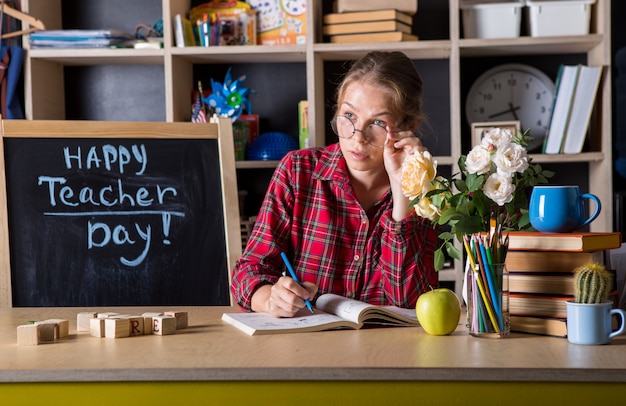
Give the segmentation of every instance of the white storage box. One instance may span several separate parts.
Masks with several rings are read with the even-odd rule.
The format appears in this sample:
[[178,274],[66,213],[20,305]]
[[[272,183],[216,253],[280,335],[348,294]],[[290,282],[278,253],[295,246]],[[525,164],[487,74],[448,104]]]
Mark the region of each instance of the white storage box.
[[460,7],[462,12],[464,38],[510,38],[519,37],[520,33],[521,18],[523,2],[519,1],[475,1],[465,0],[460,3]]
[[532,37],[555,36],[584,35],[589,34],[591,8],[596,0],[563,0],[537,1],[525,0],[528,7],[528,14],[529,32]]

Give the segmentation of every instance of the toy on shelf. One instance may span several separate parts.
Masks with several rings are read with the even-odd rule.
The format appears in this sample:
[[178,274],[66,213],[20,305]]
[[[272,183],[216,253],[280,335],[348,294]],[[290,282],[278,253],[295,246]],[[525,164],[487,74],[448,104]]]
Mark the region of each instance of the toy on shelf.
[[221,117],[226,117],[231,118],[234,123],[244,110],[251,115],[251,104],[247,97],[251,89],[240,87],[240,83],[246,79],[246,76],[242,76],[234,81],[232,80],[229,68],[225,76],[223,84],[215,81],[211,78],[211,88],[212,92],[209,96],[201,98],[214,113]]

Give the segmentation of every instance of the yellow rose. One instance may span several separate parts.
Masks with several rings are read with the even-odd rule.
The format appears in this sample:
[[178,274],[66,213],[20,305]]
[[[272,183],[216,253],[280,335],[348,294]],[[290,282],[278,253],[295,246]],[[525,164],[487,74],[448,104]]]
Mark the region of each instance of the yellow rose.
[[438,219],[441,214],[437,208],[428,197],[422,197],[419,201],[414,207],[415,211],[419,216],[427,219],[433,221]]
[[402,168],[402,173],[401,184],[404,195],[412,199],[423,195],[429,191],[431,181],[435,178],[436,174],[437,161],[433,161],[431,154],[427,151],[416,151],[412,155],[408,156],[403,163]]

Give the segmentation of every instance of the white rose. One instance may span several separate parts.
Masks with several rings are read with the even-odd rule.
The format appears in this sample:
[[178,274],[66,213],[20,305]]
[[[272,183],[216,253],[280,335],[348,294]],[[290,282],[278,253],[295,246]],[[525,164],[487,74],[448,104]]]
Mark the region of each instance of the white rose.
[[512,201],[515,190],[515,186],[512,182],[512,178],[509,176],[503,176],[497,173],[494,173],[488,177],[484,184],[483,191],[485,195],[497,204],[501,206]]
[[511,176],[516,172],[523,173],[528,167],[528,156],[525,148],[516,143],[510,143],[504,146],[503,146],[497,150],[493,158],[493,162],[495,163],[498,172],[503,175]]
[[481,141],[481,145],[490,150],[489,146],[491,145],[498,149],[512,142],[513,138],[513,135],[509,129],[493,128],[484,135]]
[[468,153],[465,164],[466,168],[469,173],[482,174],[489,172],[491,168],[491,155],[488,149],[481,145],[477,145]]

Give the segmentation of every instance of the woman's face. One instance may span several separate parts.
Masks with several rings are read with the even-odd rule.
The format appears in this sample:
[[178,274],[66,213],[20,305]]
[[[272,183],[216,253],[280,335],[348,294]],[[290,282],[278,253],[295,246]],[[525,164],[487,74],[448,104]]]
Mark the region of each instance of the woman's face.
[[362,82],[352,82],[345,90],[343,99],[339,101],[337,115],[341,115],[350,119],[357,130],[351,138],[341,138],[350,136],[351,132],[345,126],[337,129],[340,133],[339,143],[349,169],[353,171],[359,171],[384,170],[383,159],[383,149],[369,144],[363,132],[358,130],[364,130],[371,125],[378,125],[384,128],[388,126],[393,127],[395,120],[389,108],[391,97],[385,89]]

